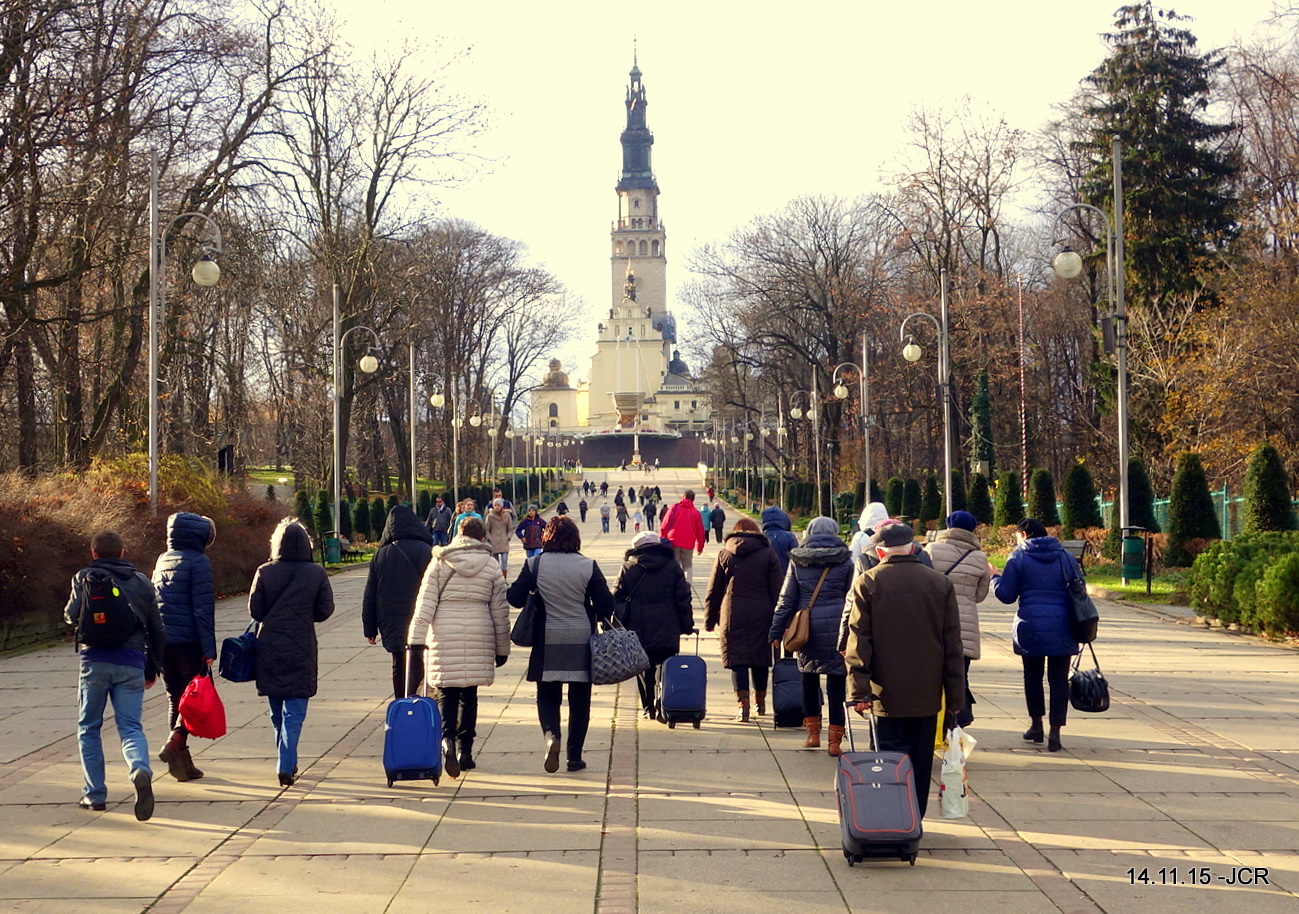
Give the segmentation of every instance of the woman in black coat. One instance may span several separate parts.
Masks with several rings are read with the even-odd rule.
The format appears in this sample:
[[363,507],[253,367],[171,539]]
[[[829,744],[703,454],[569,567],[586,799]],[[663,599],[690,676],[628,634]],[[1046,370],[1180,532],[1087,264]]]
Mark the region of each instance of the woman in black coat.
[[628,550],[613,593],[617,617],[628,629],[637,633],[650,661],[650,667],[639,675],[637,680],[644,716],[653,719],[656,715],[656,672],[659,665],[680,651],[680,637],[694,632],[691,590],[670,546],[655,533],[643,532],[632,541],[632,548]]
[[819,748],[822,718],[821,711],[820,676],[824,675],[830,725],[827,750],[830,755],[839,755],[845,725],[844,708],[847,669],[838,648],[840,624],[847,594],[852,584],[854,571],[849,548],[838,536],[838,524],[829,517],[816,517],[809,523],[803,544],[790,552],[790,563],[778,606],[769,633],[770,642],[778,643],[796,611],[811,605],[809,641],[797,653],[803,688],[804,725],[808,735],[804,747]]
[[329,618],[334,610],[332,589],[325,569],[313,561],[312,543],[306,530],[295,521],[285,521],[278,526],[271,539],[271,561],[259,567],[254,578],[249,602],[250,616],[258,622],[255,673],[258,694],[267,697],[278,750],[277,768],[280,785],[292,786],[297,773],[297,747],[309,700],[317,691],[318,655],[315,625]]
[[370,562],[362,609],[363,635],[372,646],[380,638],[383,646],[392,656],[392,678],[394,697],[399,699],[417,693],[423,668],[423,645],[411,645],[410,665],[406,667],[407,635],[414,612],[415,600],[431,555],[433,536],[410,507],[399,504],[389,512],[379,549]]

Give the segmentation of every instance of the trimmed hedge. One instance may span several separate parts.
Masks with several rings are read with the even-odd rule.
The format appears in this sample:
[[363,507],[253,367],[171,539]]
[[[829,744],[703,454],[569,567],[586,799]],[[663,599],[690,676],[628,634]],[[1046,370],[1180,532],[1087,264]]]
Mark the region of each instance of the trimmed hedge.
[[1235,623],[1250,631],[1278,634],[1299,631],[1299,531],[1248,534],[1231,541],[1216,541],[1209,544],[1194,561],[1189,575],[1189,589],[1192,606],[1199,615],[1215,618],[1225,624]]

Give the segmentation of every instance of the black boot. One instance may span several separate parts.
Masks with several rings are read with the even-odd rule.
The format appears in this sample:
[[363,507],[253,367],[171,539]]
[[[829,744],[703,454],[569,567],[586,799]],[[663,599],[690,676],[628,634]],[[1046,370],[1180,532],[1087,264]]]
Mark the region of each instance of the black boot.
[[1042,717],[1032,717],[1030,728],[1023,733],[1023,740],[1039,744],[1043,742],[1044,736],[1042,721]]
[[450,778],[454,779],[458,777],[461,771],[456,752],[456,739],[449,737],[445,737],[442,741],[444,772]]
[[1060,727],[1051,727],[1047,739],[1047,746],[1049,751],[1053,752],[1060,751],[1062,747],[1060,736]]
[[477,766],[472,756],[472,748],[473,744],[472,740],[462,740],[460,745],[459,766],[462,771],[467,771],[472,770]]

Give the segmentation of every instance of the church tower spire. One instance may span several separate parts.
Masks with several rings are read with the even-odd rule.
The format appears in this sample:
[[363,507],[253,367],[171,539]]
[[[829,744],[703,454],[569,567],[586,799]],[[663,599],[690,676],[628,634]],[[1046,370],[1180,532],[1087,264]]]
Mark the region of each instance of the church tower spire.
[[658,189],[654,177],[651,164],[651,150],[654,140],[646,119],[647,100],[645,88],[634,50],[633,66],[629,74],[630,79],[625,102],[627,113],[626,127],[620,137],[623,150],[623,166],[621,176],[616,188],[620,193],[635,188],[652,189],[656,194]]

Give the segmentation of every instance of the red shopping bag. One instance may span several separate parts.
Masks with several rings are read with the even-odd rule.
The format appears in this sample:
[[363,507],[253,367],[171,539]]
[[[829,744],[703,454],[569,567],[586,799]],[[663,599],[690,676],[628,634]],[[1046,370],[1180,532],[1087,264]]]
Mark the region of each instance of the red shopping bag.
[[224,736],[227,731],[225,711],[209,669],[197,675],[187,686],[180,699],[178,709],[183,722],[190,733],[201,738],[214,739]]

